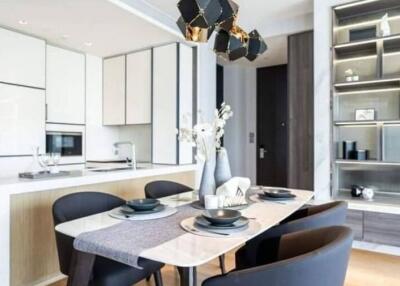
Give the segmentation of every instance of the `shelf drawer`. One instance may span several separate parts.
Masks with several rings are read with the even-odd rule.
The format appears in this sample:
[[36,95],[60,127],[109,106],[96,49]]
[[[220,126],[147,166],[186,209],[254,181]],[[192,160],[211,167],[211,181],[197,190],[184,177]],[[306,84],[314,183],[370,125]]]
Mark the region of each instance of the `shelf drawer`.
[[363,213],[362,211],[352,210],[348,210],[347,212],[346,221],[345,225],[349,227],[353,230],[354,234],[354,239],[357,240],[363,240]]
[[385,244],[396,246],[400,246],[400,216],[398,215],[380,213],[370,212],[364,212],[364,240],[370,242],[376,243]]

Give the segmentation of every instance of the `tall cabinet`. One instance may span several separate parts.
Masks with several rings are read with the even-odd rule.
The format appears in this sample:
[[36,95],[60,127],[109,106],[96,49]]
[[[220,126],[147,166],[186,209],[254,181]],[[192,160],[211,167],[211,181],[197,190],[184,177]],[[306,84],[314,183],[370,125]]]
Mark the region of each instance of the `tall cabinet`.
[[193,161],[193,150],[191,145],[177,140],[177,130],[182,126],[192,126],[193,110],[193,72],[194,68],[193,63],[193,48],[180,44],[176,43],[159,47],[153,49],[153,90],[152,151],[153,163],[164,164],[191,164]]

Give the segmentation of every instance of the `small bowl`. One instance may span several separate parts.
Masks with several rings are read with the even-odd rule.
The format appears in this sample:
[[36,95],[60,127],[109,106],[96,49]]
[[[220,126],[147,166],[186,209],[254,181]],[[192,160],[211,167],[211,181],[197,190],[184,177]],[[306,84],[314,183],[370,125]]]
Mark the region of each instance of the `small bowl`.
[[137,199],[135,200],[127,201],[126,205],[128,206],[136,211],[149,211],[154,209],[155,208],[160,205],[160,201],[156,199]]
[[217,209],[215,210],[208,210],[203,212],[202,216],[213,225],[230,225],[237,221],[241,216],[240,212],[236,210],[222,209]]

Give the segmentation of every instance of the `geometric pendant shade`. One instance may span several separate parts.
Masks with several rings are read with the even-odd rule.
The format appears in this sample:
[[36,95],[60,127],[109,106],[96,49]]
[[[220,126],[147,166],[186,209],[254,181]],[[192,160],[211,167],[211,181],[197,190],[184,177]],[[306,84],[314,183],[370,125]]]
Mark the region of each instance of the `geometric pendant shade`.
[[217,34],[215,41],[214,50],[217,54],[222,56],[230,61],[234,61],[238,59],[246,56],[248,52],[248,37],[247,33],[237,26],[236,26],[228,32],[221,29]]
[[267,49],[267,46],[265,42],[258,32],[257,30],[253,30],[248,36],[249,36],[248,45],[248,51],[246,57],[248,60],[253,61],[260,55],[264,53]]
[[236,22],[237,22],[239,7],[233,0],[180,0],[177,5],[181,15],[177,21],[177,25],[184,36],[186,40],[196,42],[207,42],[215,29],[217,31],[214,47],[216,53],[231,61],[244,57],[253,62],[256,58],[267,50],[267,46],[263,39],[255,29],[249,34],[239,27]]
[[219,0],[219,2],[222,8],[222,13],[218,20],[217,19],[218,26],[221,30],[222,29],[226,31],[230,31],[236,24],[237,19],[238,15],[239,7],[236,3],[230,0]]
[[197,42],[203,42],[208,40],[212,33],[214,29],[216,22],[222,13],[222,8],[218,0],[180,0],[178,3],[178,8],[182,16],[177,21],[178,26],[184,35],[186,39]]

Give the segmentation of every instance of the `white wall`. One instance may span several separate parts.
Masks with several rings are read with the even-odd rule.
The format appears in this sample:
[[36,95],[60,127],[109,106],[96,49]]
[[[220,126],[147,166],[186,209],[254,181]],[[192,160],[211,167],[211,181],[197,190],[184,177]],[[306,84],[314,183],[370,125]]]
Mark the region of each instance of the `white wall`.
[[316,199],[323,200],[330,198],[330,174],[331,170],[330,165],[331,152],[330,143],[331,135],[330,98],[331,66],[330,67],[331,56],[330,56],[332,21],[331,10],[332,6],[354,1],[352,0],[314,0],[314,92],[314,124],[315,128],[314,133],[314,187]]
[[254,185],[256,182],[256,143],[249,143],[249,133],[252,132],[256,133],[256,68],[244,67],[236,65],[229,65],[224,67],[224,101],[232,107],[234,115],[227,123],[224,144],[228,151],[231,167],[232,174],[235,176],[245,176],[250,178]]

